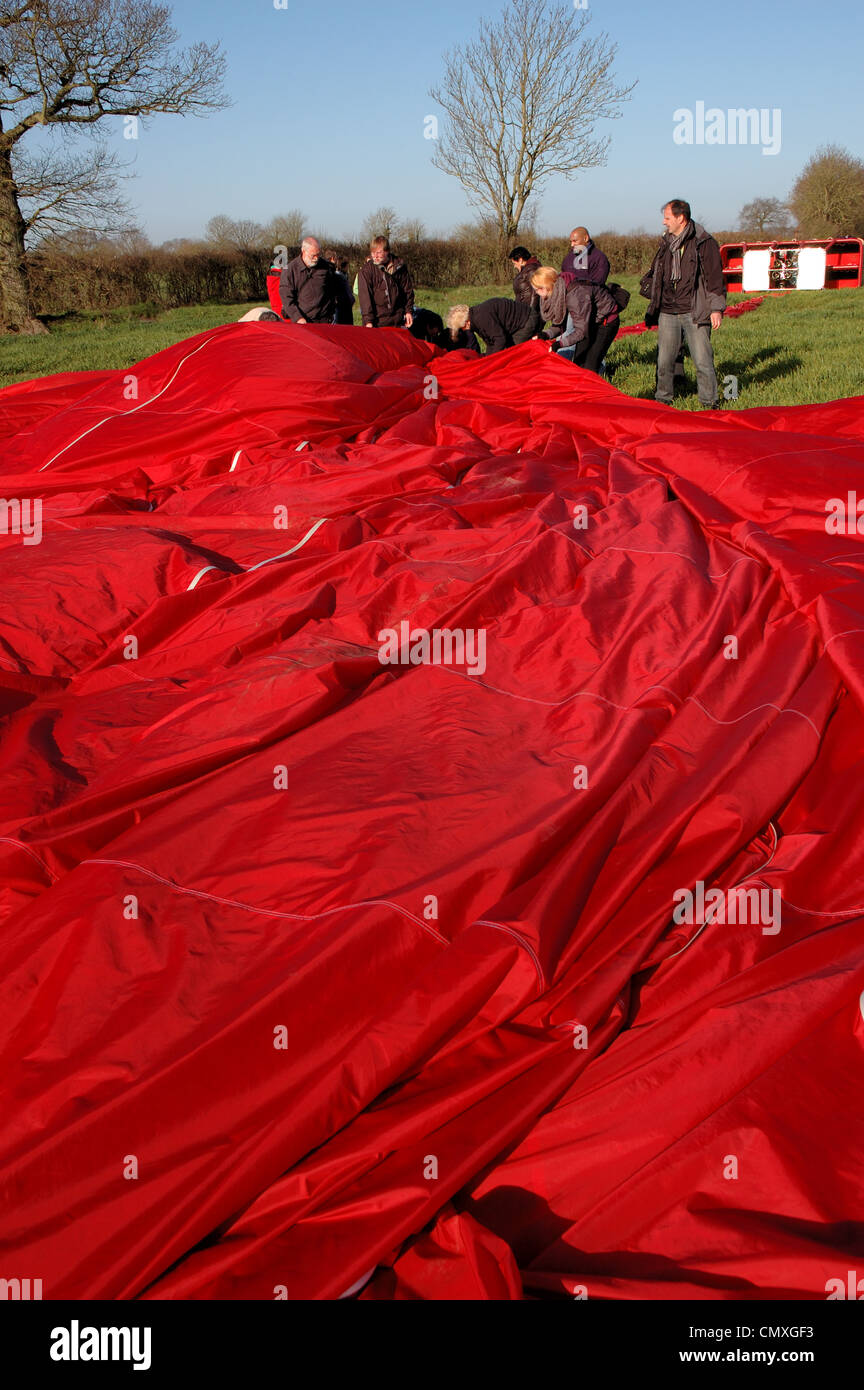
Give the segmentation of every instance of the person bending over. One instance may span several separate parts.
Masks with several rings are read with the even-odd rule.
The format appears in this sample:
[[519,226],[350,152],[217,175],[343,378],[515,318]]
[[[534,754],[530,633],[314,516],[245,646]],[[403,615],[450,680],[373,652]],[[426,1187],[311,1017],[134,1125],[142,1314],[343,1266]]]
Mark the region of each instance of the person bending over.
[[479,354],[481,350],[480,345],[471,327],[469,305],[455,305],[447,312],[446,325],[441,333],[436,336],[435,342],[443,351],[470,350]]
[[539,310],[522,301],[494,297],[484,301],[475,306],[460,305],[452,307],[447,316],[448,327],[452,333],[455,327],[478,334],[485,341],[487,356],[539,336],[543,326]]
[[573,349],[573,363],[598,374],[607,349],[617,334],[620,324],[619,304],[606,286],[590,282],[576,281],[568,286],[559,272],[549,266],[538,269],[532,277],[532,284],[540,298],[540,311],[546,326],[543,336],[550,339],[553,350]]

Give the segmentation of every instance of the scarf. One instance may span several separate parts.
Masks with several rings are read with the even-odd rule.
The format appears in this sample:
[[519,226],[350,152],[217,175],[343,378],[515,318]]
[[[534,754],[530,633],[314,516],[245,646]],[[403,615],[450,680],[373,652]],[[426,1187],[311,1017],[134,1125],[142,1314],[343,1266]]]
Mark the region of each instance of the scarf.
[[694,225],[691,219],[678,235],[674,236],[670,233],[666,233],[667,248],[671,255],[671,279],[674,284],[682,278],[681,263],[681,249],[690,236],[696,235]]
[[554,325],[562,325],[566,322],[567,314],[566,296],[568,285],[560,274],[548,297],[540,300],[540,307],[543,320]]

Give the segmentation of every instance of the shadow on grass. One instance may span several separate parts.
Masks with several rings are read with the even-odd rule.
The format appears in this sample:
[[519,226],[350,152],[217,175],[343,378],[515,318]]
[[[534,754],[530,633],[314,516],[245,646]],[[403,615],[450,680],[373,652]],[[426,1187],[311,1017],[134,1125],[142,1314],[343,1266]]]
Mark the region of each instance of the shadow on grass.
[[792,353],[786,348],[775,344],[764,347],[754,352],[744,359],[726,359],[717,362],[718,376],[733,375],[737,377],[740,383],[748,386],[766,383],[791,375],[804,365],[803,359]]
[[76,322],[86,322],[77,311],[69,311],[59,314],[53,314],[43,313],[38,316],[44,324],[49,327],[66,325]]
[[[759,349],[741,359],[715,358],[715,369],[722,394],[723,383],[728,376],[737,378],[739,391],[778,380],[793,375],[804,366],[804,360],[783,346],[774,344]],[[695,372],[691,365],[689,372],[684,376],[677,370],[675,374],[675,399],[697,396],[697,384]],[[632,364],[656,365],[656,344],[653,352],[638,352],[631,360]],[[654,385],[637,393],[636,399],[654,399],[656,389]]]

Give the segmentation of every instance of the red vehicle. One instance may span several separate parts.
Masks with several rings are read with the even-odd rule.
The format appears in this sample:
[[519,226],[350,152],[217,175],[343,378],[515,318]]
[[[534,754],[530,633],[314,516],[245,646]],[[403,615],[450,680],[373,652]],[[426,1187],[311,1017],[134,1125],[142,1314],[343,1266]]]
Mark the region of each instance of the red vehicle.
[[864,279],[864,240],[855,236],[822,239],[727,243],[720,247],[721,261],[726,288],[728,292],[777,291],[800,289],[833,289],[861,287]]

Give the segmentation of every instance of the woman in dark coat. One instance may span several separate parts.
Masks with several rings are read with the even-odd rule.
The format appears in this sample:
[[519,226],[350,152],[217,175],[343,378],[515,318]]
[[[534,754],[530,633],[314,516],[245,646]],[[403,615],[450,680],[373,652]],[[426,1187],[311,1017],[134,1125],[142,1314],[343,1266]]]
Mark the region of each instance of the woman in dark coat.
[[[546,324],[543,336],[552,340],[554,350],[573,348],[573,363],[598,374],[607,350],[617,334],[620,326],[620,307],[607,286],[575,280],[568,285],[562,275],[552,267],[542,267],[532,275],[531,282],[540,299],[540,311]],[[568,313],[573,327],[566,330]]]

